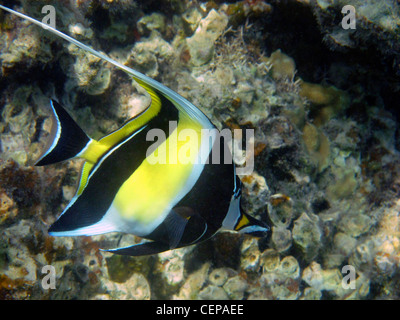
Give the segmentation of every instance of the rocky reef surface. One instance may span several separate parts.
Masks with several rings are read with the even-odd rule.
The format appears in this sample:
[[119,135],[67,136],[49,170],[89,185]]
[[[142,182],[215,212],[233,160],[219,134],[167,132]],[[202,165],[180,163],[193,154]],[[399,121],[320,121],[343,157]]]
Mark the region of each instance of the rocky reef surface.
[[[32,166],[50,136],[49,97],[57,98],[91,137],[98,138],[114,130],[149,104],[150,98],[129,76],[87,53],[14,16],[0,12],[0,230],[0,299],[399,299],[400,235],[400,140],[398,107],[400,84],[399,36],[400,20],[398,2],[389,0],[359,0],[226,1],[124,1],[34,1],[6,2],[15,9],[41,20],[41,8],[47,4],[55,5],[58,28],[111,57],[156,79],[191,101],[210,117],[219,129],[255,129],[255,136],[250,145],[255,161],[254,172],[240,178],[244,184],[243,203],[245,211],[271,225],[271,236],[261,239],[223,232],[204,243],[151,256],[137,258],[113,255],[98,250],[140,242],[140,237],[113,234],[91,237],[51,238],[46,231],[75,193],[81,162],[76,160],[43,167]],[[356,8],[356,30],[340,28],[341,9],[346,3]],[[56,289],[46,286],[47,264],[54,268]],[[245,164],[245,156],[236,159],[238,166]]]

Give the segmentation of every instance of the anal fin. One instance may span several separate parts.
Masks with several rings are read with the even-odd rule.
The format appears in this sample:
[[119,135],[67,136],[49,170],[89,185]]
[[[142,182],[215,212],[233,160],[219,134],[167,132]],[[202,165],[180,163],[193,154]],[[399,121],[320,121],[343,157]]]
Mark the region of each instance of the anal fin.
[[112,253],[120,255],[135,256],[140,256],[157,254],[165,251],[170,250],[168,244],[156,241],[150,241],[152,242],[147,242],[133,245],[131,246],[119,248],[111,249],[101,249],[101,251],[111,252]]

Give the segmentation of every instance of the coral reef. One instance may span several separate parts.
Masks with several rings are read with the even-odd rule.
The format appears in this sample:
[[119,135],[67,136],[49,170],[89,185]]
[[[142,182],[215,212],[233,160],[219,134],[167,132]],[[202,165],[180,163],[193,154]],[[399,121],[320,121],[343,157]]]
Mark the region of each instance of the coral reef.
[[[166,252],[153,256],[136,258],[113,255],[98,249],[138,243],[142,240],[131,235],[103,235],[87,238],[52,238],[46,232],[75,193],[81,162],[72,161],[44,167],[32,166],[48,142],[52,124],[48,104],[49,97],[58,99],[90,136],[97,138],[110,132],[146,108],[151,98],[125,74],[83,51],[47,35],[45,31],[8,14],[1,15],[0,25],[0,149],[0,289],[0,299],[344,299],[398,299],[400,256],[400,165],[399,118],[392,106],[397,101],[399,84],[399,27],[398,4],[394,1],[320,1],[203,1],[160,1],[157,10],[148,4],[130,1],[70,1],[57,10],[57,27],[115,59],[160,81],[198,106],[220,129],[254,129],[254,139],[247,141],[243,135],[234,142],[244,151],[234,158],[239,167],[246,165],[250,156],[254,157],[254,171],[239,178],[243,181],[242,209],[272,226],[270,237],[260,239],[222,231],[214,238],[198,245]],[[340,28],[341,8],[345,3],[356,7],[357,32]],[[14,8],[36,17],[46,1],[19,1]],[[47,264],[54,267],[56,289],[46,289],[42,282]]]
[[227,16],[223,13],[219,13],[213,9],[212,9],[205,18],[200,21],[198,27],[192,36],[186,39],[186,42],[188,49],[190,57],[190,62],[195,66],[200,66],[210,61],[213,56],[214,50],[214,44],[217,39],[223,32],[228,24],[228,20]]
[[[374,44],[377,50],[381,52],[387,59],[393,60],[398,62],[399,56],[398,51],[400,21],[399,10],[399,4],[395,1],[388,0],[380,1],[374,0],[362,1],[358,0],[346,1],[318,1],[311,1],[312,10],[317,17],[318,23],[324,34],[324,40],[329,43],[332,47],[342,50],[353,48],[360,48],[365,49]],[[349,30],[342,28],[338,24],[334,22],[341,10],[336,10],[350,4],[355,8],[356,25],[356,29]],[[397,64],[392,64],[398,73],[400,70]]]

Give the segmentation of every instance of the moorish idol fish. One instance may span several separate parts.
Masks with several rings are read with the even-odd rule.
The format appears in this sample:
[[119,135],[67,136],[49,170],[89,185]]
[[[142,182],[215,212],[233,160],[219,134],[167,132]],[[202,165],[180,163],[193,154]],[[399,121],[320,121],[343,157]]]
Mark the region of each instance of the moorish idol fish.
[[[256,236],[264,236],[269,230],[267,225],[242,211],[240,203],[242,184],[236,174],[233,159],[226,159],[226,154],[230,154],[226,141],[220,137],[215,126],[197,107],[175,92],[158,82],[116,61],[61,32],[30,17],[0,5],[5,10],[45,28],[58,36],[125,71],[151,95],[151,103],[145,110],[128,121],[120,128],[97,141],[87,136],[61,105],[55,100],[50,101],[53,120],[51,140],[36,164],[40,166],[76,158],[84,158],[78,189],[75,195],[49,230],[51,236],[88,236],[112,232],[130,233],[148,240],[131,246],[104,250],[112,253],[135,256],[153,254],[194,244],[208,239],[222,229],[232,230]],[[196,139],[189,139],[190,151],[187,161],[167,159],[166,163],[149,161],[152,156],[179,154],[186,146],[175,137],[188,129],[196,133]],[[154,146],[154,142],[147,138],[153,128],[169,134]],[[210,158],[214,151],[219,152],[220,161],[214,164]],[[201,133],[208,129],[210,133],[206,139]],[[170,123],[176,123],[175,129],[169,130]]]

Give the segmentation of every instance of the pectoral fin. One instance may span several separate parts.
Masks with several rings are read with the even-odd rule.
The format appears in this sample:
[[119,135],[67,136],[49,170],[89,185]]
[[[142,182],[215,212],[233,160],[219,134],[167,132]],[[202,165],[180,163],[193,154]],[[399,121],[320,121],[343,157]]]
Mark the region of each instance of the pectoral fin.
[[174,209],[172,209],[166,218],[164,222],[165,226],[166,227],[169,240],[169,248],[172,249],[176,248],[182,238],[186,226],[188,222],[188,219],[183,217]]

